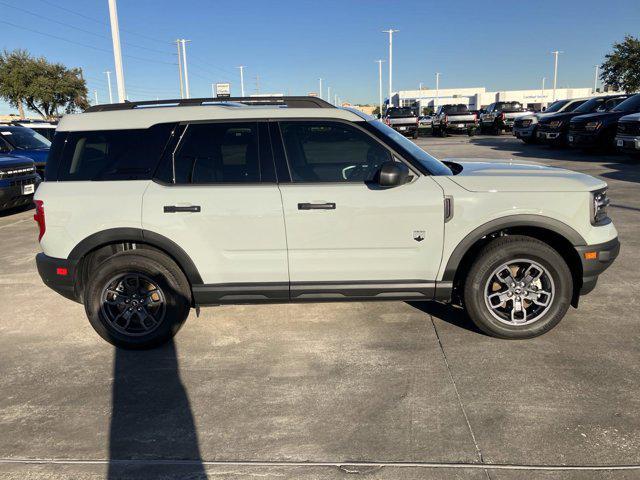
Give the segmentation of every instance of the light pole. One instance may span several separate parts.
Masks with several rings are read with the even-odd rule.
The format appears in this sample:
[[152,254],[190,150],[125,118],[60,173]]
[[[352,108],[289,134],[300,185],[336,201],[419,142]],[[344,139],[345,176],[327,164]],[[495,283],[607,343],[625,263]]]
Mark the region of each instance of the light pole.
[[439,79],[441,74],[440,72],[436,72],[436,96],[434,104],[434,111],[437,110],[439,102]]
[[393,52],[393,33],[399,32],[399,30],[390,29],[382,32],[389,34],[389,105],[391,105],[392,99],[392,66],[393,60],[392,56]]
[[188,74],[187,62],[186,51],[186,44],[191,40],[181,39],[182,51],[182,58],[184,70],[185,95],[188,100],[190,97],[190,92]]
[[541,108],[544,103],[546,103],[545,100],[545,85],[546,77],[543,77],[542,79],[541,100]]
[[593,93],[595,94],[597,90],[598,81],[599,65],[595,65],[595,71],[594,82],[594,86]]
[[113,103],[112,89],[111,82],[111,75],[110,77],[111,72],[109,71],[105,71],[104,73],[106,74],[107,78],[108,87],[109,99],[109,103]]
[[124,77],[122,59],[120,40],[117,9],[116,0],[108,0],[112,38],[116,76],[118,95],[120,104],[126,100],[126,91],[124,81]]
[[557,100],[556,99],[557,74],[558,68],[558,57],[560,53],[564,53],[561,51],[556,51],[550,52],[555,55],[554,56],[554,72],[553,93],[553,101]]
[[318,94],[321,99],[323,98],[322,96],[323,92],[322,85],[322,78],[319,78],[319,94]]
[[383,112],[383,107],[382,86],[382,64],[385,60],[380,59],[375,62],[378,63],[379,83],[379,107],[380,111],[379,112],[381,116]]
[[184,97],[184,92],[183,71],[182,62],[181,43],[180,39],[176,39],[175,43],[176,43],[177,48],[178,68],[179,72],[180,94],[180,98],[183,99]]
[[98,91],[96,90],[94,90],[95,100],[95,105],[98,105],[99,103],[98,95]]
[[331,87],[329,86],[327,86],[327,101],[331,102]]
[[244,92],[244,82],[243,71],[245,67],[244,65],[241,65],[237,67],[240,71],[240,75],[241,91],[241,97],[244,97],[245,93]]

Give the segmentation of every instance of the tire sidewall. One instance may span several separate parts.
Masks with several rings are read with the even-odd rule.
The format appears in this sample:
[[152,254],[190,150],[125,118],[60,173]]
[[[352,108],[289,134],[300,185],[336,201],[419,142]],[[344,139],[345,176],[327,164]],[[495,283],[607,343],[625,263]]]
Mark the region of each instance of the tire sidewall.
[[[572,276],[563,258],[554,250],[540,242],[533,243],[515,242],[500,249],[489,251],[475,263],[470,272],[470,276],[465,287],[465,305],[472,319],[481,330],[488,334],[502,338],[531,338],[545,333],[554,327],[564,316],[570,305],[573,288]],[[545,268],[551,276],[555,287],[555,291],[551,307],[540,319],[528,325],[518,326],[511,326],[497,320],[490,312],[485,302],[485,286],[490,277],[497,268],[511,260],[522,258],[536,262]]]

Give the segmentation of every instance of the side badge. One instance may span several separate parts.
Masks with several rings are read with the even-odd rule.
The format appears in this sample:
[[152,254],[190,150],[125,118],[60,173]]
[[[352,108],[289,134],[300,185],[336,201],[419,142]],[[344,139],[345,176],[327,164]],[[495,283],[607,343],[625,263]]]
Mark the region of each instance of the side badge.
[[415,230],[413,233],[413,239],[418,242],[420,242],[424,240],[425,238],[425,231],[423,230]]

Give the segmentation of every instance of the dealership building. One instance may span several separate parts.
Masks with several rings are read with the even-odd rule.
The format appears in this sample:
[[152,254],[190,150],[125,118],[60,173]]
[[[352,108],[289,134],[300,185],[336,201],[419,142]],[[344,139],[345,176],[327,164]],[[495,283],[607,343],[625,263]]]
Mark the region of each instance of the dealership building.
[[[393,106],[419,106],[421,113],[425,107],[435,109],[440,105],[453,104],[467,104],[470,110],[477,110],[497,101],[518,101],[528,108],[538,110],[554,101],[554,94],[553,89],[548,89],[493,91],[488,91],[483,87],[464,88],[403,90],[394,93],[391,98]],[[555,92],[555,100],[591,97],[600,94],[599,92],[594,93],[593,88],[558,88]]]

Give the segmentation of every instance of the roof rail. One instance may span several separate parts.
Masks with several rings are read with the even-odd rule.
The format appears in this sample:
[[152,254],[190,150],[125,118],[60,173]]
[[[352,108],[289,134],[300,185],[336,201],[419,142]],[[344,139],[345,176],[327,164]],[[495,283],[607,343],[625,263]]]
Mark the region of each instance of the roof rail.
[[237,103],[245,105],[285,106],[289,108],[337,108],[321,98],[308,96],[274,96],[272,97],[231,97],[180,99],[156,100],[118,103],[94,105],[86,109],[84,113],[91,112],[97,112],[126,110],[150,107],[167,107],[200,106],[204,105]]

